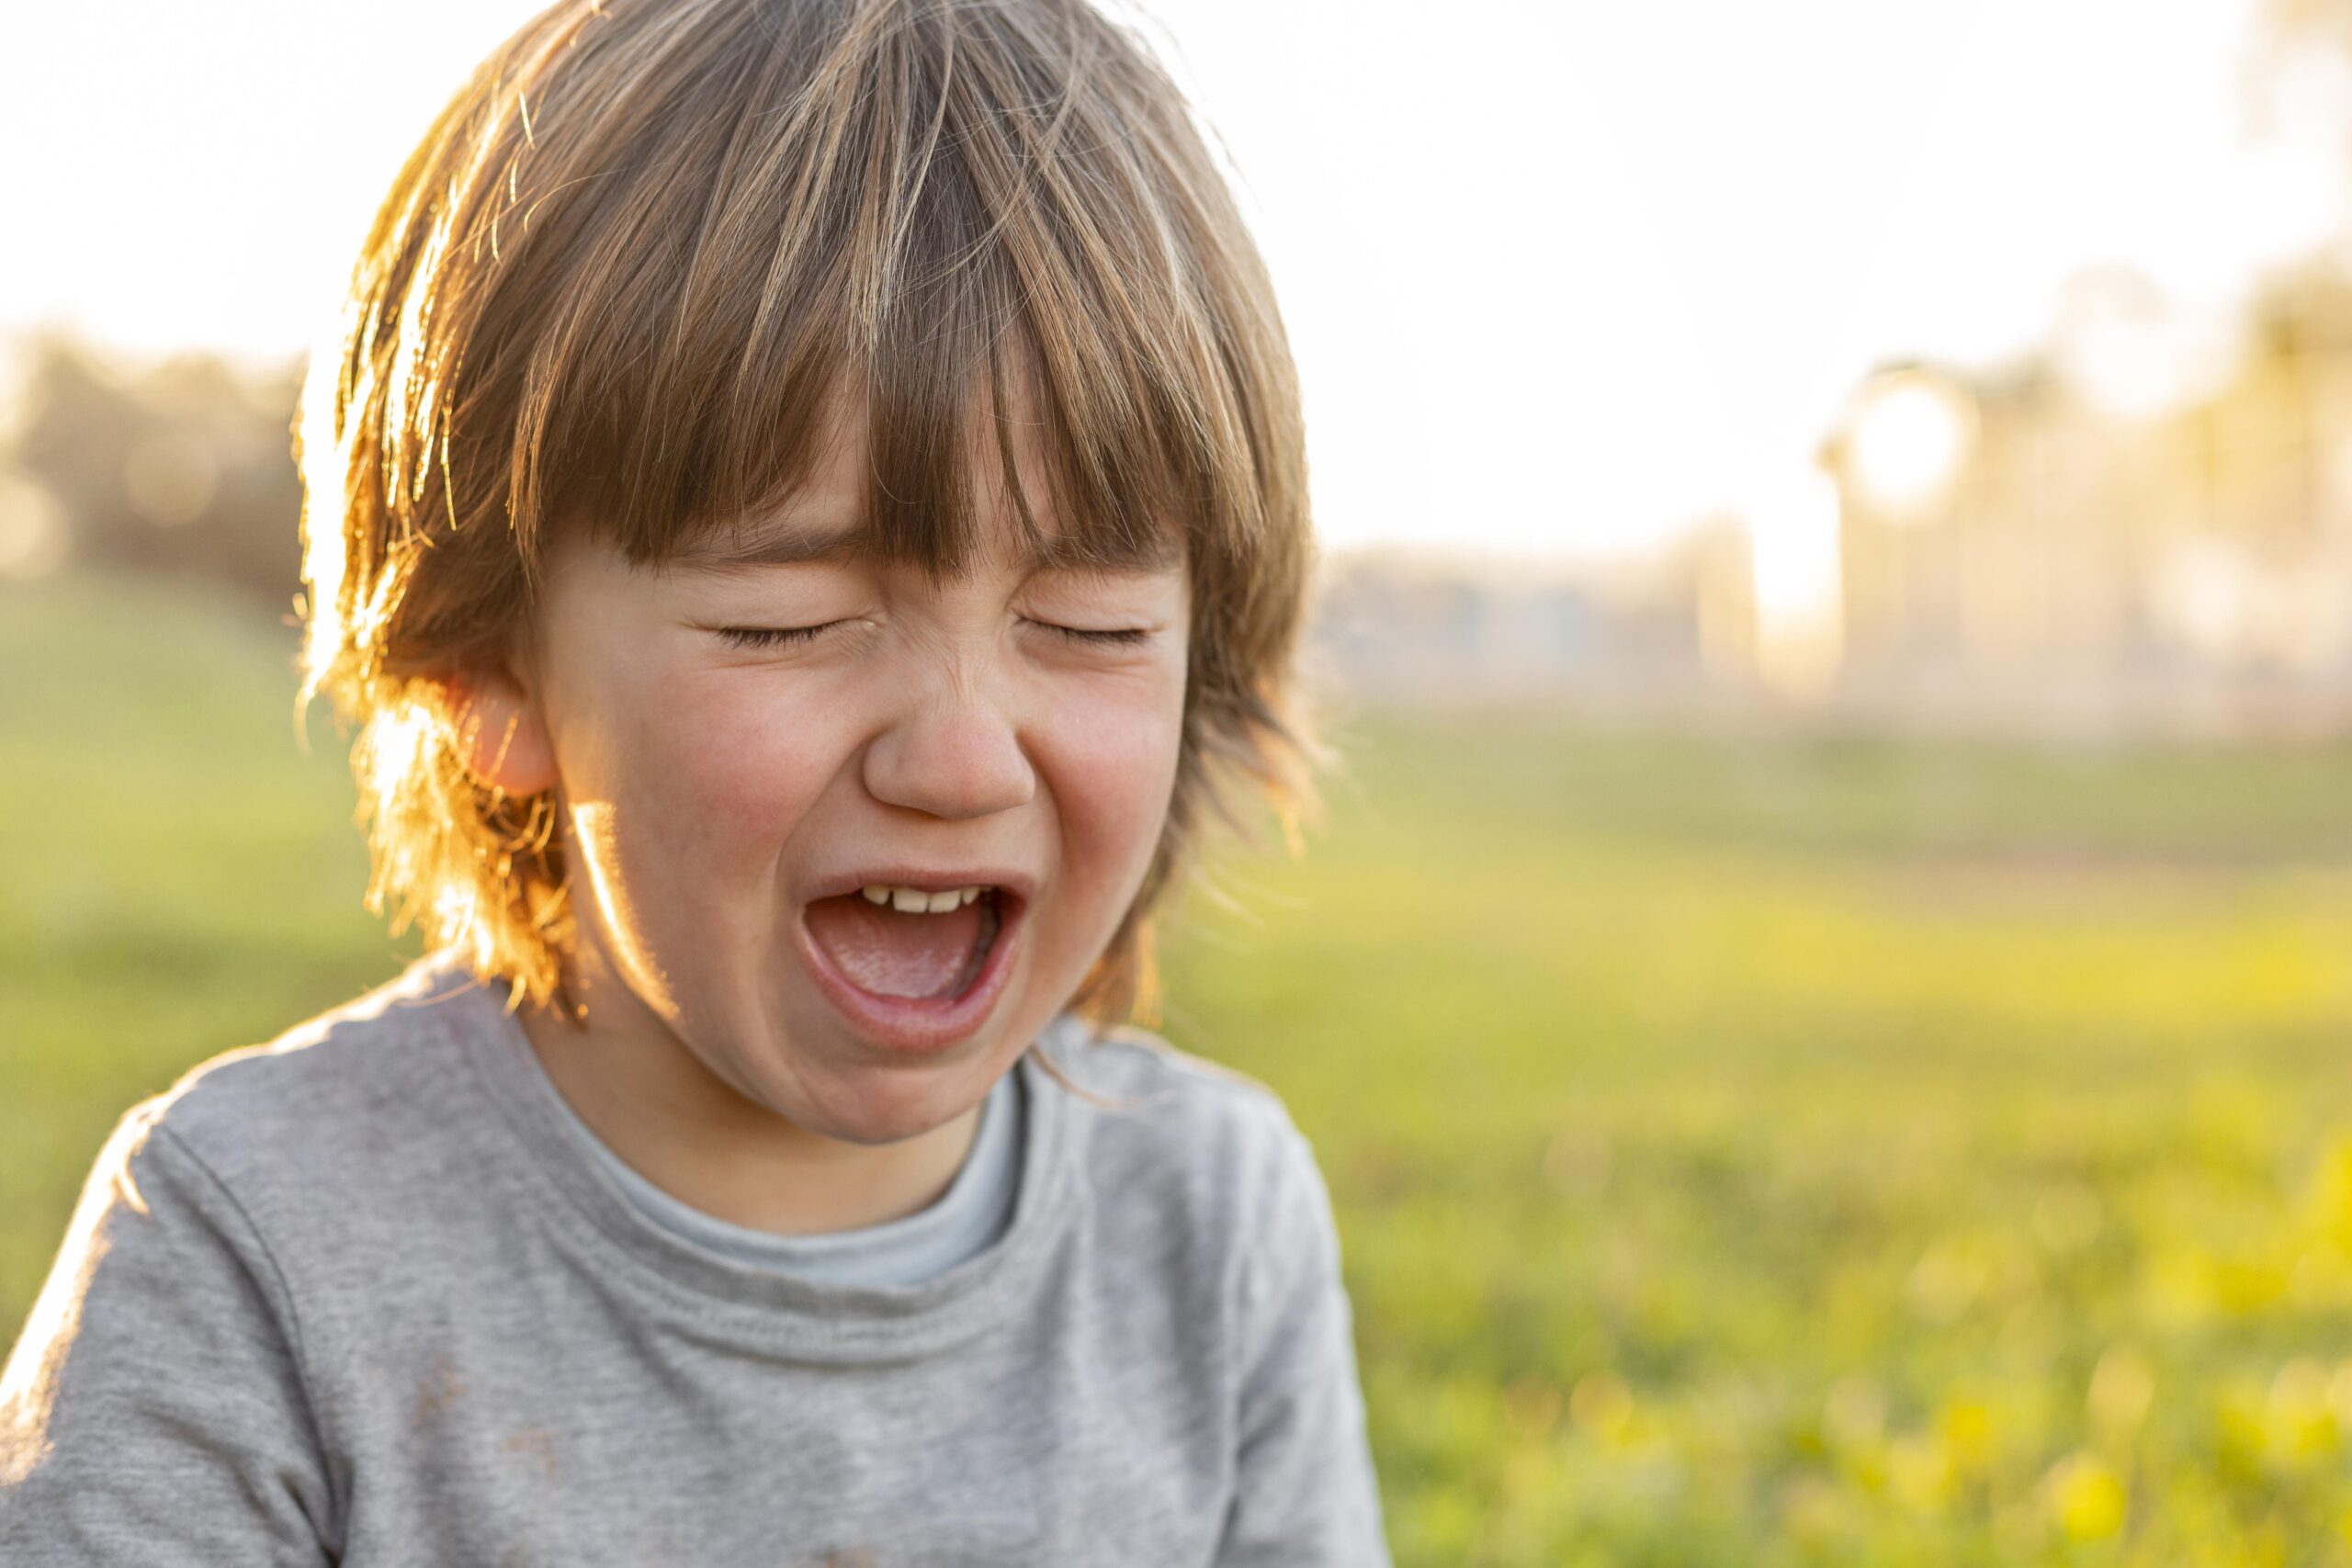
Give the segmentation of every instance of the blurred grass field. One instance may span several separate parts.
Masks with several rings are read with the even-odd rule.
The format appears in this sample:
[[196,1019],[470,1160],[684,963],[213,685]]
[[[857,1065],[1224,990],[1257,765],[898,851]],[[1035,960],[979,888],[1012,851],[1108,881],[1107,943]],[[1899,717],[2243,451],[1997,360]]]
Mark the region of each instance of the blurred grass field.
[[[1170,944],[1165,1034],[1277,1086],[1317,1145],[1338,1205],[1390,1534],[1399,1564],[2013,1563],[2352,1564],[2352,747],[2242,753],[1648,733],[1524,716],[1362,715],[1340,738],[1352,764],[1306,859],[1229,862],[1239,913],[1201,897]],[[13,1340],[96,1146],[123,1108],[220,1049],[260,1039],[388,976],[408,954],[356,908],[365,871],[337,744],[322,713],[309,759],[293,748],[289,634],[241,604],[151,584],[72,579],[0,592],[0,1325]]]

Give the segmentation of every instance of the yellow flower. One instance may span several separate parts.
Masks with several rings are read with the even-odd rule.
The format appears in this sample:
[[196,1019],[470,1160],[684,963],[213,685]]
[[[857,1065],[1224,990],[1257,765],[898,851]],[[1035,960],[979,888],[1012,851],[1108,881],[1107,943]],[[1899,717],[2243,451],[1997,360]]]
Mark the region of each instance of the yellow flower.
[[2123,1525],[2129,1496],[2122,1482],[2109,1466],[2094,1455],[2079,1452],[2068,1456],[2052,1468],[2047,1482],[2050,1506],[2056,1521],[2069,1537],[2080,1540],[2103,1539],[2116,1533]]

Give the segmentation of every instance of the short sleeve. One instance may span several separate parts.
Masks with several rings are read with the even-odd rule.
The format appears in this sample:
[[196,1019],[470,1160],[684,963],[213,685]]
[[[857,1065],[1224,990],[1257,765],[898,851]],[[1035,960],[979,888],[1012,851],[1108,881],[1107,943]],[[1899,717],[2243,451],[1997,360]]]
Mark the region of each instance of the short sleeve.
[[1216,1560],[1217,1568],[1382,1567],[1389,1562],[1353,1346],[1351,1308],[1341,1279],[1339,1241],[1327,1189],[1307,1142],[1284,1115],[1279,1152],[1261,1199],[1263,1224],[1242,1270],[1240,1321],[1246,1359],[1239,1387],[1236,1492]]
[[0,1378],[0,1561],[17,1568],[55,1565],[329,1563],[331,1493],[302,1382],[289,1296],[259,1236],[230,1193],[189,1148],[157,1121],[159,1101],[130,1111],[109,1140],[88,1179],[58,1258]]

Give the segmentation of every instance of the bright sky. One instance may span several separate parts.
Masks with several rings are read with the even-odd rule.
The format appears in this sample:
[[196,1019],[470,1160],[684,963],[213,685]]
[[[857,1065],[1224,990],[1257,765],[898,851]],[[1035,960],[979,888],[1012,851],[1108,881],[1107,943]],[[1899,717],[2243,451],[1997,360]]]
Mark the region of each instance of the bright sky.
[[[2266,265],[2320,245],[2345,210],[2333,99],[2253,136],[2243,72],[2256,0],[1657,0],[1596,6],[1531,0],[1145,0],[1180,73],[1231,151],[1281,289],[1307,392],[1319,526],[1334,545],[1403,540],[1597,555],[1654,544],[1701,510],[1784,489],[1859,377],[1890,355],[1994,358],[2041,335],[2065,278],[2092,263],[2131,262],[2189,310],[2224,310]],[[406,150],[476,58],[535,6],[526,0],[84,0],[24,10],[0,59],[0,198],[13,238],[0,252],[0,328],[55,319],[136,350],[199,343],[264,356],[299,351],[328,320],[365,221]]]

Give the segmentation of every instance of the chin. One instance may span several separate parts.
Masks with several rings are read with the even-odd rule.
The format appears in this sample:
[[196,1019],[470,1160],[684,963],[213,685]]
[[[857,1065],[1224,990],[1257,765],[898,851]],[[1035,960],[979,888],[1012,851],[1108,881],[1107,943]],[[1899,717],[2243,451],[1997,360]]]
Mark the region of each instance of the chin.
[[903,1064],[849,1066],[813,1080],[807,1074],[796,1075],[808,1103],[800,1116],[779,1111],[808,1131],[841,1141],[865,1145],[892,1145],[931,1132],[978,1103],[994,1085],[995,1077],[966,1087],[965,1075],[943,1061]]

